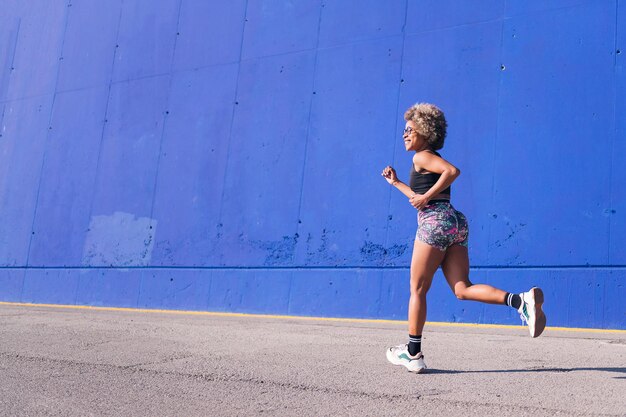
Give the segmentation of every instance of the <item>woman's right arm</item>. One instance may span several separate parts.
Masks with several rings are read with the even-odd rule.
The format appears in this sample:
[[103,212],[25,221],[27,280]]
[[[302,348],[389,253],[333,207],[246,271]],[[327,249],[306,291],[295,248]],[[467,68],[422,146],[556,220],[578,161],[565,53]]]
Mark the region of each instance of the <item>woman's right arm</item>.
[[383,171],[381,175],[387,180],[387,182],[395,187],[406,196],[410,198],[416,194],[410,189],[410,187],[398,179],[395,170],[391,166],[387,166]]

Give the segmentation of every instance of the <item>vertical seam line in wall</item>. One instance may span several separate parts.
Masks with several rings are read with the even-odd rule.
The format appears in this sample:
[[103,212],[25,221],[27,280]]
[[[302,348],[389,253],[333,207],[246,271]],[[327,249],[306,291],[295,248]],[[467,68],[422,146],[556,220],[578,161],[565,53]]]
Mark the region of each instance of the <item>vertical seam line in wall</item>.
[[[160,134],[159,147],[156,164],[156,171],[155,173],[149,217],[152,242],[153,246],[155,244],[156,228],[154,226],[153,216],[159,175],[163,141],[165,132],[165,128],[168,120],[170,100],[173,81],[174,76],[173,71],[175,57],[175,53],[178,37],[182,4],[183,0],[179,0],[178,3],[176,26],[174,37],[174,41],[168,70],[169,78],[165,102],[165,110],[162,116],[162,125]],[[144,271],[140,275],[139,287],[137,296],[136,305],[139,305],[143,284]]]
[[[31,234],[30,236],[25,265],[28,266],[30,261],[30,255],[33,239],[35,222],[37,216],[43,173],[51,136],[51,126],[57,92],[56,93],[61,66],[62,64],[61,59],[57,59],[57,69],[55,79],[51,105],[48,119],[46,135],[43,148],[42,160],[39,169],[38,182],[31,227]],[[61,37],[60,54],[60,58],[62,58],[64,51],[65,37],[69,20],[71,0],[64,5],[65,11],[63,30]],[[23,283],[20,295],[20,301],[23,295],[24,283]]]
[[[317,34],[314,52],[314,58],[312,75],[311,92],[307,120],[302,167],[302,172],[300,180],[300,192],[298,205],[296,229],[296,236],[299,236],[301,220],[301,212],[304,193],[304,186],[306,170],[306,164],[308,152],[308,145],[309,141],[312,110],[315,96],[312,92],[315,92],[315,84],[318,60],[319,47],[319,43],[321,28],[322,15],[324,7],[324,0],[319,2],[319,9]],[[291,295],[294,277],[294,273],[291,273],[289,279],[289,283],[287,295],[287,314],[289,314],[291,310]],[[296,248],[293,253],[292,258],[292,263],[295,263],[295,257],[298,252],[296,243]]]
[[[397,122],[395,118],[398,114],[400,106],[400,101],[402,85],[403,69],[404,52],[406,33],[406,26],[408,19],[408,0],[405,0],[405,11],[404,22],[402,28],[402,38],[400,52],[400,58],[398,86],[396,104],[396,108],[394,116],[393,131],[393,139],[392,167],[395,163],[396,145],[397,142],[396,137]],[[388,186],[388,204],[386,225],[385,232],[385,247],[389,246],[388,245],[390,222],[392,194],[394,190],[392,186]],[[387,253],[383,252],[382,266],[386,265],[387,259]],[[381,289],[382,287],[382,279],[381,281]]]
[[[218,215],[218,223],[217,228],[221,224],[225,192],[227,184],[227,179],[228,167],[230,160],[230,153],[232,138],[233,127],[237,106],[241,70],[246,27],[248,4],[248,0],[246,0],[244,8],[243,24],[238,63],[235,89],[228,135],[228,142],[226,152],[226,159],[224,167],[224,171],[222,189],[222,194],[220,200]],[[223,253],[220,253],[220,264],[223,260]]]
[[[98,151],[94,177],[94,182],[91,200],[89,210],[89,216],[88,220],[90,225],[92,216],[97,184],[99,175],[99,169],[101,161],[102,149],[107,123],[109,104],[111,96],[111,89],[113,82],[113,75],[117,51],[117,47],[114,47],[112,63],[111,64],[109,81],[104,114],[104,119],[102,122],[102,128],[99,146],[98,147]],[[117,45],[119,38],[119,34],[124,6],[124,0],[121,0],[115,39],[115,45]],[[83,262],[81,258],[81,265]],[[91,268],[91,265],[87,266]]]
[[[493,208],[495,200],[495,183],[497,164],[496,165],[497,146],[500,135],[500,129],[501,125],[500,120],[500,104],[502,87],[504,75],[502,69],[499,73],[499,77],[496,98],[496,127],[492,155],[492,163],[493,163],[490,195],[491,199],[489,207]],[[500,46],[499,61],[498,65],[504,65],[503,61],[504,51],[504,40],[505,24],[507,20],[505,16],[507,8],[507,1],[505,1],[504,6],[503,17],[501,21],[501,31]],[[490,263],[490,252],[488,249],[491,244],[492,234],[492,221],[488,221],[487,257],[487,262]]]
[[6,107],[8,103],[1,103],[2,107],[2,110],[0,114],[0,137],[4,136],[3,135],[3,124]]
[[[571,303],[572,297],[572,282],[568,280],[567,282],[566,280],[567,290],[567,297],[566,299],[568,303]],[[570,323],[570,308],[566,308],[566,322],[565,320],[566,325]],[[549,278],[555,279],[554,278],[553,274],[551,271],[549,274]]]
[[[602,299],[605,304],[606,302],[606,298],[607,280],[607,276],[606,274],[603,278]],[[605,322],[606,312],[606,308],[603,308],[601,309],[602,313],[602,322],[600,323],[604,324]],[[611,273],[610,271],[608,275],[612,274]]]
[[294,276],[294,272],[289,272],[288,277],[289,275],[289,282],[287,294],[287,299],[286,297],[287,303],[286,314],[290,314],[291,308],[291,294]]
[[7,104],[10,104],[8,103],[0,103],[2,106],[2,113],[0,113],[0,137],[1,139],[4,135],[3,131],[4,121],[4,113],[6,112],[7,108]]
[[212,290],[213,282],[213,271],[211,270],[208,271],[209,283],[208,288],[208,292],[207,297],[206,295],[205,305],[207,309],[210,308],[210,303]]
[[618,97],[617,93],[618,83],[618,76],[617,53],[618,45],[619,23],[618,19],[619,15],[619,0],[615,0],[615,22],[614,45],[613,51],[614,59],[614,67],[613,72],[614,76],[613,93],[613,127],[614,133],[611,138],[611,146],[609,170],[609,197],[608,220],[608,237],[607,264],[611,264],[612,233],[611,235],[613,214],[613,159],[615,155],[615,142],[618,134],[617,115],[617,101]]
[[[78,296],[80,288],[80,277],[83,275],[84,271],[82,270],[80,270],[78,275],[78,279],[76,279],[75,289],[74,296],[74,305],[77,305],[78,303]],[[69,272],[66,268],[65,272]],[[58,273],[60,274],[64,271],[62,271]]]
[[[304,193],[304,186],[306,171],[306,164],[308,152],[308,146],[310,134],[312,109],[315,97],[313,93],[315,90],[315,84],[318,60],[319,41],[321,30],[322,15],[324,7],[324,3],[323,0],[319,2],[319,9],[317,33],[316,42],[314,50],[313,67],[311,83],[311,92],[307,117],[307,124],[305,136],[302,169],[300,180],[300,190],[297,214],[296,233],[299,237],[302,204]],[[296,257],[297,249],[293,252],[291,261],[294,262]],[[290,282],[289,295],[290,297],[291,285],[291,279]]]
[[8,97],[8,88],[10,84],[10,80],[12,76],[14,69],[14,64],[17,47],[17,45],[19,38],[19,34],[21,27],[21,18],[18,18],[17,28],[16,31],[15,35],[15,39],[13,43],[13,49],[11,53],[11,59],[9,67],[9,73],[7,83],[7,97],[5,97],[5,101],[10,101]]

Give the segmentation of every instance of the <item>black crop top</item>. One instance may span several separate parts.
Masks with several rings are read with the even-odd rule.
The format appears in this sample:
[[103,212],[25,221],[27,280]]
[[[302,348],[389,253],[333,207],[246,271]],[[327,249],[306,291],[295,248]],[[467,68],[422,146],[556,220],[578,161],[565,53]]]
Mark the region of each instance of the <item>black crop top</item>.
[[[420,173],[415,170],[413,162],[411,164],[411,168],[409,178],[410,178],[409,185],[412,191],[418,194],[423,194],[427,192],[439,179],[441,175],[440,174],[427,172],[428,173]],[[451,193],[451,188],[449,185],[447,188],[440,192],[440,194],[446,194],[449,196]],[[440,154],[434,151],[431,152],[440,157]]]

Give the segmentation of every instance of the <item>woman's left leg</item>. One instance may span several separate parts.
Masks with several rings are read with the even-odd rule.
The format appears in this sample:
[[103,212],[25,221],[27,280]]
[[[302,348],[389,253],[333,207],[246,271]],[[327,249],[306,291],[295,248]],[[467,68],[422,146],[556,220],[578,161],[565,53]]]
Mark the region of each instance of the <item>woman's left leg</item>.
[[544,301],[543,293],[540,288],[534,287],[529,291],[518,295],[509,293],[489,285],[481,284],[472,284],[469,279],[469,267],[468,248],[461,245],[453,245],[447,249],[445,258],[442,263],[442,270],[451,289],[460,300],[472,300],[487,303],[508,305],[518,310],[528,325],[531,337],[538,337],[546,327],[546,316],[542,309],[542,305]]
[[472,284],[469,279],[469,265],[468,248],[461,245],[453,245],[447,249],[445,257],[442,263],[442,270],[450,287],[458,299],[463,300],[471,300],[494,304],[506,304],[506,300],[507,292],[485,284]]
[[410,296],[408,310],[408,326],[409,334],[416,335],[421,335],[426,320],[427,306],[427,301],[426,296],[431,286],[434,274],[439,267],[446,253],[415,238],[410,271]]

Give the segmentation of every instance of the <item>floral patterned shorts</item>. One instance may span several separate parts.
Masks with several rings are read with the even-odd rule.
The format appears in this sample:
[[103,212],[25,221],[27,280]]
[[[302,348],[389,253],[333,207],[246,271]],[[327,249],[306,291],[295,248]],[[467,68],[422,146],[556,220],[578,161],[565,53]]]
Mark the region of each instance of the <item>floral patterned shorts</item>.
[[443,251],[456,244],[467,247],[469,230],[466,217],[460,212],[454,209],[450,202],[446,201],[436,201],[430,203],[426,206],[418,211],[418,229],[416,234],[416,238],[425,243]]

